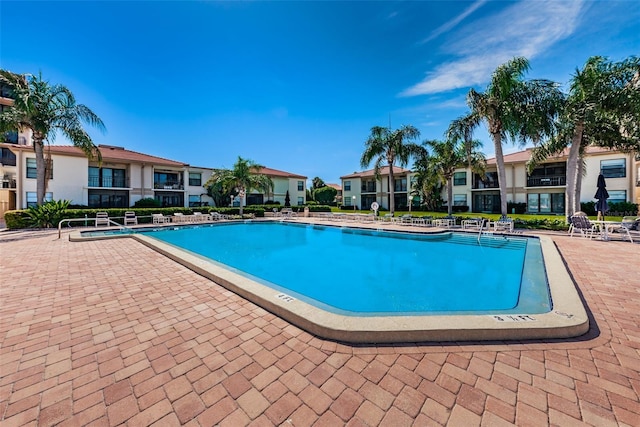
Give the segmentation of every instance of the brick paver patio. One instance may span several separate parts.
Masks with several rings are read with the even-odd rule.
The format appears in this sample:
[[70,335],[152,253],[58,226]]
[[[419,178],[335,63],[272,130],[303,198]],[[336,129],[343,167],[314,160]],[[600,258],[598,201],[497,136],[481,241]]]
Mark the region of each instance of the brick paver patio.
[[592,328],[585,337],[569,341],[411,344],[392,346],[353,346],[318,339],[132,240],[72,243],[44,231],[0,235],[1,296],[0,355],[0,423],[3,427],[33,425],[82,426],[86,425],[297,426],[408,426],[595,425],[640,425],[640,244],[600,241],[553,236],[592,314]]

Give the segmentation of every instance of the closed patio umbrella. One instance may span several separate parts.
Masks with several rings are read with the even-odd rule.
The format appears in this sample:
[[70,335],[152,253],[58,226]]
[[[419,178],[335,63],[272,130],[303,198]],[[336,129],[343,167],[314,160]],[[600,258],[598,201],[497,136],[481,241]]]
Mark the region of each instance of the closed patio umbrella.
[[604,215],[608,208],[607,199],[609,195],[606,189],[606,184],[604,176],[601,174],[599,174],[597,184],[597,191],[595,195],[596,203],[595,207],[598,214],[598,220],[604,220]]

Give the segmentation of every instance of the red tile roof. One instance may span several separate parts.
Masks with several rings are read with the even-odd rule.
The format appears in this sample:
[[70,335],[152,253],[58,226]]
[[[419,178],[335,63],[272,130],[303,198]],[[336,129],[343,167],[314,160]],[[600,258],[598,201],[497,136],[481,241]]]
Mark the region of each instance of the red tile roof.
[[339,184],[335,184],[331,183],[329,184],[325,184],[329,187],[336,189],[338,191],[342,191],[342,186]]
[[276,177],[297,178],[305,180],[308,178],[304,176],[283,171],[266,167],[262,167],[264,168],[261,168],[260,173],[271,177]]
[[[504,160],[505,164],[510,163],[526,163],[530,159],[533,148],[528,148],[528,149],[504,155]],[[616,150],[612,150],[605,148],[591,146],[586,148],[586,153],[591,155],[598,154],[603,154],[611,152],[616,152]],[[566,160],[569,152],[568,148],[558,155],[549,157],[548,160],[553,161]],[[487,165],[495,165],[496,163],[495,157],[487,159]]]
[[[189,164],[155,156],[145,154],[129,150],[122,147],[100,144],[98,147],[102,155],[103,161],[113,161],[131,163],[143,163],[163,166],[180,167],[189,167]],[[85,153],[80,149],[74,146],[60,145],[51,145],[46,148],[53,154],[72,156],[85,157]],[[275,169],[265,167],[261,169],[261,173],[271,177],[276,177],[297,178],[305,180],[307,177],[300,175]],[[18,146],[11,145],[12,148],[18,148],[24,150],[28,149],[29,151],[33,150],[33,146]],[[204,167],[195,167],[193,168],[202,169],[215,169]]]
[[[188,164],[167,159],[127,150],[122,147],[118,147],[106,145],[99,145],[98,147],[102,155],[103,161],[113,161],[133,163],[144,163],[158,165],[178,167],[183,167],[188,166]],[[58,145],[50,145],[45,148],[45,153],[48,149],[53,154],[84,157],[86,156],[82,150],[74,146]],[[32,149],[32,146],[22,146],[26,148]]]

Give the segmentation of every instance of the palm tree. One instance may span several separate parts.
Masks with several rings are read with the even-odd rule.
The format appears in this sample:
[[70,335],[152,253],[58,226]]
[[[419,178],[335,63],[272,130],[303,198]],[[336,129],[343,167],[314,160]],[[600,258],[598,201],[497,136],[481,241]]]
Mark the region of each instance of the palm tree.
[[420,153],[421,147],[417,144],[405,141],[417,139],[420,134],[417,128],[410,125],[403,125],[400,129],[392,130],[390,128],[375,126],[371,128],[371,133],[365,144],[365,150],[362,155],[361,160],[361,167],[367,167],[375,158],[375,164],[374,168],[376,177],[379,179],[380,173],[380,168],[386,163],[389,168],[389,210],[392,215],[395,209],[394,191],[395,189],[394,166],[397,162],[400,167],[406,166],[409,161],[410,157]]
[[243,201],[248,191],[255,190],[266,192],[273,189],[274,185],[272,179],[260,172],[264,166],[259,165],[252,161],[239,156],[237,161],[231,170],[227,169],[220,169],[216,170],[205,184],[205,187],[220,185],[225,189],[225,192],[236,191],[240,198],[240,216],[243,212]]
[[6,131],[16,129],[23,131],[27,129],[31,130],[34,150],[36,158],[37,178],[37,205],[43,203],[50,171],[47,171],[47,161],[45,161],[44,144],[53,142],[58,131],[67,137],[73,145],[81,149],[90,159],[96,157],[101,162],[101,154],[82,125],[89,124],[104,132],[105,127],[101,119],[91,110],[83,104],[77,104],[73,95],[69,89],[61,85],[51,85],[40,76],[18,75],[5,70],[0,70],[0,82],[8,86],[12,92],[13,104],[0,115],[0,131]]
[[553,132],[554,128],[552,124],[562,97],[556,83],[546,80],[523,80],[524,73],[529,69],[529,63],[527,59],[522,57],[516,57],[495,69],[487,89],[482,93],[471,89],[467,96],[467,103],[471,111],[464,119],[470,127],[474,128],[485,121],[494,144],[501,203],[501,212],[502,216],[507,216],[507,203],[506,176],[502,146],[502,141],[508,137],[524,144],[529,140],[538,141],[548,132]]
[[453,212],[453,177],[456,169],[467,166],[471,168],[473,173],[484,175],[485,163],[485,159],[483,154],[478,149],[482,144],[478,141],[471,141],[464,143],[460,140],[450,138],[443,141],[435,140],[428,140],[424,142],[425,146],[431,153],[427,162],[441,181],[447,187],[447,195],[448,215],[451,216]]
[[436,211],[441,206],[442,200],[441,195],[443,186],[442,181],[435,166],[435,163],[427,151],[423,149],[423,153],[417,156],[414,165],[415,180],[412,184],[412,195],[420,195],[421,203],[428,211]]
[[569,90],[564,103],[558,126],[559,131],[556,136],[535,149],[529,167],[530,169],[551,155],[558,154],[568,147],[565,211],[568,218],[576,211],[580,209],[580,185],[582,165],[582,156],[587,146],[594,145],[627,151],[640,149],[640,86],[637,81],[640,74],[640,58],[631,57],[619,62],[611,62],[602,57],[595,56],[588,59],[582,69],[576,71],[571,80]]

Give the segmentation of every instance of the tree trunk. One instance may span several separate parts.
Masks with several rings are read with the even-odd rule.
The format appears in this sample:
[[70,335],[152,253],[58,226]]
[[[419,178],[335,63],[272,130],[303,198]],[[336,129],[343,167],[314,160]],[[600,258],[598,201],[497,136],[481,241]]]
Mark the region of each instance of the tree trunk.
[[579,155],[577,166],[576,185],[575,192],[575,196],[574,212],[581,211],[581,188],[584,170],[583,158]]
[[33,140],[36,163],[36,201],[38,205],[42,205],[44,202],[47,184],[47,180],[46,167],[44,155],[44,144],[43,137],[39,132],[34,132],[33,136]]
[[389,194],[390,198],[389,203],[389,209],[391,214],[394,214],[395,208],[395,197],[394,193],[395,189],[395,182],[393,170],[393,163],[389,163]]
[[566,170],[567,170],[566,189],[566,196],[565,207],[567,220],[575,213],[576,199],[576,189],[578,169],[578,163],[580,147],[582,139],[583,125],[580,121],[576,126],[568,156]]
[[448,212],[448,216],[451,217],[452,215],[452,211],[453,205],[452,207],[453,199],[453,175],[451,175],[447,180],[447,198]]
[[501,136],[499,132],[491,133],[495,148],[496,161],[498,172],[498,181],[499,185],[500,197],[501,215],[506,218],[507,214],[507,202],[506,179],[506,174],[503,155],[501,140]]

